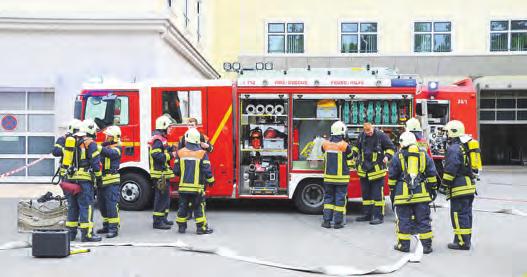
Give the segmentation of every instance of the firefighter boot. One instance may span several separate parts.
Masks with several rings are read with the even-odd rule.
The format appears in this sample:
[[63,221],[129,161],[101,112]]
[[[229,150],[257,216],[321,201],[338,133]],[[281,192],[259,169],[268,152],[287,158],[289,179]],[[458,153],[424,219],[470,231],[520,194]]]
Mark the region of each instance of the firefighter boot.
[[168,230],[172,228],[172,226],[165,223],[166,222],[160,221],[162,222],[153,223],[153,228],[156,229],[164,230]]
[[109,223],[105,222],[104,221],[103,226],[102,228],[97,230],[96,233],[99,234],[106,234],[110,231],[108,229],[108,224]]
[[113,238],[118,236],[118,229],[117,224],[111,224],[108,229],[108,234],[107,232],[106,238]]
[[85,229],[81,231],[81,242],[99,242],[103,239],[101,237],[94,234],[93,233],[89,234],[88,232],[89,231]]
[[397,244],[395,246],[394,244],[394,249],[398,251],[404,252],[406,253],[410,252],[410,240],[398,240]]
[[187,228],[187,224],[185,223],[178,223],[178,232],[182,234],[184,234],[185,233]]
[[339,223],[335,223],[333,227],[335,229],[340,229],[344,227],[343,223],[341,222]]
[[208,225],[204,224],[198,224],[197,227],[196,233],[199,235],[209,234],[213,233],[213,229],[208,227]]
[[164,222],[166,225],[173,226],[174,225],[174,221],[169,220],[165,218]]
[[470,250],[470,245],[461,245],[457,243],[449,243],[448,246],[449,249],[458,250]]
[[331,228],[331,224],[330,221],[323,221],[323,224],[322,222],[321,227],[326,228]]
[[382,217],[379,217],[375,216],[377,217],[372,217],[372,220],[370,222],[371,225],[375,225],[382,224],[384,222]]
[[432,240],[430,239],[422,239],[421,241],[423,248],[423,253],[425,254],[429,254],[433,252],[432,245]]

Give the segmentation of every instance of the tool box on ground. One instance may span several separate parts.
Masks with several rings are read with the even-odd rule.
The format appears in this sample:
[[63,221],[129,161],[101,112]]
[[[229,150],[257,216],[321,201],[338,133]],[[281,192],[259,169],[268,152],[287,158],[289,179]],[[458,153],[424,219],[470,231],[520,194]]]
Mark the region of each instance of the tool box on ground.
[[18,206],[18,228],[19,232],[30,232],[37,229],[41,230],[44,229],[62,229],[66,220],[67,210],[67,201],[60,196],[54,196],[50,191],[38,199],[24,200],[19,201]]
[[46,258],[44,257],[57,258],[66,257],[70,255],[70,244],[69,235],[67,230],[34,230],[32,236],[32,255],[35,257],[39,257]]

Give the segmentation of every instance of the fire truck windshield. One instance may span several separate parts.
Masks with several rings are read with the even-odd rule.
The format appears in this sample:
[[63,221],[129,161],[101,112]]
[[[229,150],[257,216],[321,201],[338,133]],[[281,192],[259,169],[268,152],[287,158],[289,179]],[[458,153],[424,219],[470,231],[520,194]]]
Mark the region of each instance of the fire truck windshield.
[[100,129],[102,129],[108,126],[113,124],[114,118],[115,103],[115,99],[104,99],[100,96],[90,96],[86,98],[85,112],[84,115],[84,119],[90,118],[88,119],[93,119]]

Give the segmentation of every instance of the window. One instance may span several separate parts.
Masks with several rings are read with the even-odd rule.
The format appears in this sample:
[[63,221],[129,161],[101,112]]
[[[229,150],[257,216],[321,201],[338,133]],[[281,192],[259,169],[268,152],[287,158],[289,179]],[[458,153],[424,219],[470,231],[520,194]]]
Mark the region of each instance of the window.
[[187,119],[191,117],[196,118],[201,125],[202,119],[201,91],[166,91],[162,93],[163,106],[162,109],[164,114],[168,114],[179,124],[185,124]]
[[[29,163],[45,156],[51,152],[55,139],[54,129],[55,123],[55,116],[54,107],[55,102],[54,91],[51,89],[46,89],[0,88],[0,119],[7,120],[0,127],[0,174],[23,166]],[[41,161],[30,168],[21,171],[11,176],[1,180],[2,182],[23,181],[27,181],[31,182],[43,180],[48,180],[55,172],[55,160],[51,158]],[[36,179],[32,177],[47,177],[44,179]]]
[[502,20],[498,21],[491,21],[490,28],[490,52],[515,51],[527,51],[527,20]]
[[269,23],[267,26],[268,39],[267,48],[268,53],[304,53],[304,23]]
[[188,4],[188,0],[185,0],[184,5],[184,15],[185,27],[188,27],[189,21],[190,21],[189,16]]
[[451,22],[414,22],[414,52],[451,52]]
[[[86,103],[86,107],[85,118],[89,118],[94,120],[100,128],[104,128],[112,124],[120,126],[129,124],[129,100],[127,96],[119,96],[113,101],[104,100],[99,96],[90,96]],[[113,107],[113,113],[111,110]]]
[[341,24],[341,53],[377,53],[377,23],[358,23],[346,22]]
[[481,92],[480,107],[480,121],[487,124],[497,124],[502,123],[499,121],[527,121],[526,114],[527,116],[527,97],[524,91],[507,90],[501,91],[484,90]]

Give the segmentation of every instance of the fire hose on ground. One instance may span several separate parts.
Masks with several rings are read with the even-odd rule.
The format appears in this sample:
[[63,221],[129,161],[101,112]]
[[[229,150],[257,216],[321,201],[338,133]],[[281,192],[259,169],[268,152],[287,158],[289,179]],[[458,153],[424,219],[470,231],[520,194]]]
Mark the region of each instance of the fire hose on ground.
[[[414,252],[405,254],[394,263],[385,265],[378,266],[372,269],[362,269],[352,266],[329,265],[327,266],[316,266],[312,267],[291,265],[269,261],[253,257],[240,255],[228,248],[224,247],[198,247],[187,244],[179,240],[175,242],[159,243],[130,242],[118,243],[74,243],[70,245],[74,248],[83,247],[83,248],[90,247],[115,247],[172,248],[182,251],[186,251],[207,254],[215,255],[244,262],[282,269],[301,272],[314,273],[339,276],[356,276],[374,274],[385,274],[394,272],[400,269],[408,262],[415,263],[420,262],[423,256],[423,248],[417,236],[413,236],[417,242]],[[9,250],[27,248],[31,248],[31,243],[27,241],[15,241],[0,245],[0,250]]]

